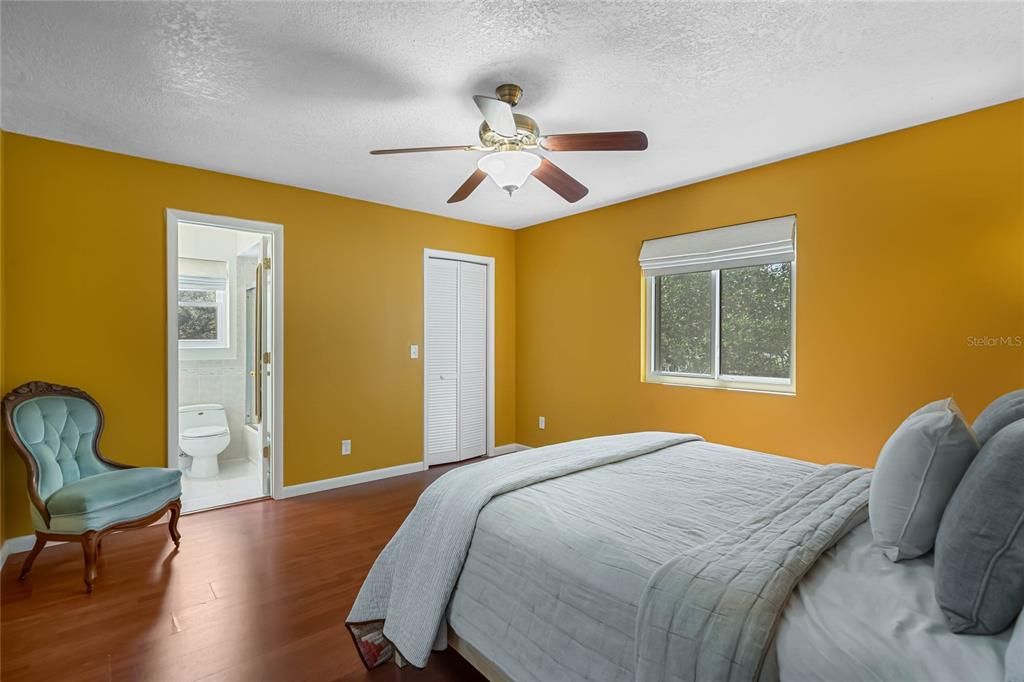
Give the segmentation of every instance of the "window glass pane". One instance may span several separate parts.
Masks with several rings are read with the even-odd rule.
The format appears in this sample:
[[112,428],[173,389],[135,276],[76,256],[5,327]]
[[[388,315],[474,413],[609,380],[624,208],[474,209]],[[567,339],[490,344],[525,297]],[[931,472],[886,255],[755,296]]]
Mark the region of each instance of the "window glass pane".
[[721,345],[720,372],[725,375],[778,378],[790,378],[791,359],[791,263],[765,265],[722,270],[720,274],[721,298]]
[[183,340],[217,340],[217,308],[212,306],[190,306],[178,306],[178,339]]
[[712,341],[712,322],[713,280],[710,272],[658,276],[655,282],[656,291],[657,333],[656,367],[658,371],[710,375],[713,370]]
[[217,299],[217,292],[212,290],[179,289],[178,301],[182,303],[214,303]]

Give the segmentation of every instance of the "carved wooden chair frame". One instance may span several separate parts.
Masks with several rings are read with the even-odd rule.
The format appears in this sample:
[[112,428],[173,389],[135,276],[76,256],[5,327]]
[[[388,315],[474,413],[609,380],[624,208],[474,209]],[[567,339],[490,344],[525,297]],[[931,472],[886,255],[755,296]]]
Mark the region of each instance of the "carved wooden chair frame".
[[[6,395],[3,401],[4,422],[11,440],[26,467],[28,492],[31,503],[49,527],[50,515],[45,503],[38,494],[39,469],[35,459],[18,436],[13,423],[13,415],[16,405],[31,399],[48,396],[77,398],[88,401],[97,411],[97,427],[92,440],[92,447],[98,459],[109,466],[119,469],[136,468],[130,465],[113,461],[103,456],[99,448],[99,440],[104,428],[104,413],[99,403],[84,391],[78,388],[39,381],[32,381],[19,386]],[[90,530],[78,535],[66,533],[51,533],[35,530],[35,543],[22,567],[19,580],[26,579],[35,560],[48,541],[66,542],[75,540],[81,544],[85,563],[84,580],[87,592],[92,592],[93,584],[97,575],[97,563],[103,538],[112,532],[146,527],[157,521],[169,511],[170,517],[168,527],[170,536],[176,547],[180,546],[180,534],[176,528],[181,511],[180,498],[176,498],[144,518],[117,523],[97,530]]]

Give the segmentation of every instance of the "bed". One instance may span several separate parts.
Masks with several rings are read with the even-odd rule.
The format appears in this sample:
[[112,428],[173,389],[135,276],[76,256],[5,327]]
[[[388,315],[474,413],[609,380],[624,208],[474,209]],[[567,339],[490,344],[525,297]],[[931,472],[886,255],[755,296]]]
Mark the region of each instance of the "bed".
[[633,434],[573,442],[457,469],[438,479],[440,491],[428,490],[372,570],[347,621],[366,664],[372,667],[395,654],[423,666],[430,651],[450,643],[491,680],[589,681],[719,679],[948,679],[1003,680],[1003,657],[1008,636],[967,638],[950,634],[931,595],[929,558],[896,566],[873,551],[865,520],[870,471],[851,467],[819,465],[705,442],[694,435]]
[[781,619],[776,645],[782,680],[963,680],[1003,682],[1005,673],[1004,660],[1011,633],[1010,629],[997,636],[959,635],[952,633],[935,600],[932,554],[896,564],[885,558],[874,544],[869,523],[863,523],[823,555],[793,593]]

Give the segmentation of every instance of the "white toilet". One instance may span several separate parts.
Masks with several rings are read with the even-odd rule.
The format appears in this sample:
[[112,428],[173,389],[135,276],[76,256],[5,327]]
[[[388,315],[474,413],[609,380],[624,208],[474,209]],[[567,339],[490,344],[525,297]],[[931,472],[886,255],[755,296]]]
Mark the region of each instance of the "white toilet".
[[193,458],[188,473],[195,478],[207,478],[215,476],[219,473],[218,455],[226,449],[230,442],[230,434],[224,408],[216,403],[179,406],[179,444],[181,451]]

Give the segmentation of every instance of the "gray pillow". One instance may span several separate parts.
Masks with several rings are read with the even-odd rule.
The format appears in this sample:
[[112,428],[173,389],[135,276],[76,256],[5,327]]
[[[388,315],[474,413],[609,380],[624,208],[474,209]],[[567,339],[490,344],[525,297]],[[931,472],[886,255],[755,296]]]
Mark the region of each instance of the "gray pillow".
[[1024,612],[1018,618],[1016,626],[1013,633],[1005,656],[1006,670],[1005,682],[1024,682]]
[[1024,418],[1002,429],[985,444],[950,501],[936,539],[935,568],[936,599],[954,632],[986,635],[999,633],[1011,624],[1024,607]]
[[980,445],[984,445],[988,440],[1004,427],[1009,424],[1024,418],[1024,388],[1010,392],[998,398],[986,407],[974,421],[973,428],[978,439]]
[[949,398],[928,404],[911,414],[890,437],[881,450],[871,484],[869,502],[870,521],[874,539],[886,557],[895,562],[923,555],[933,548],[942,515],[953,493],[978,451],[975,437],[953,400]]

